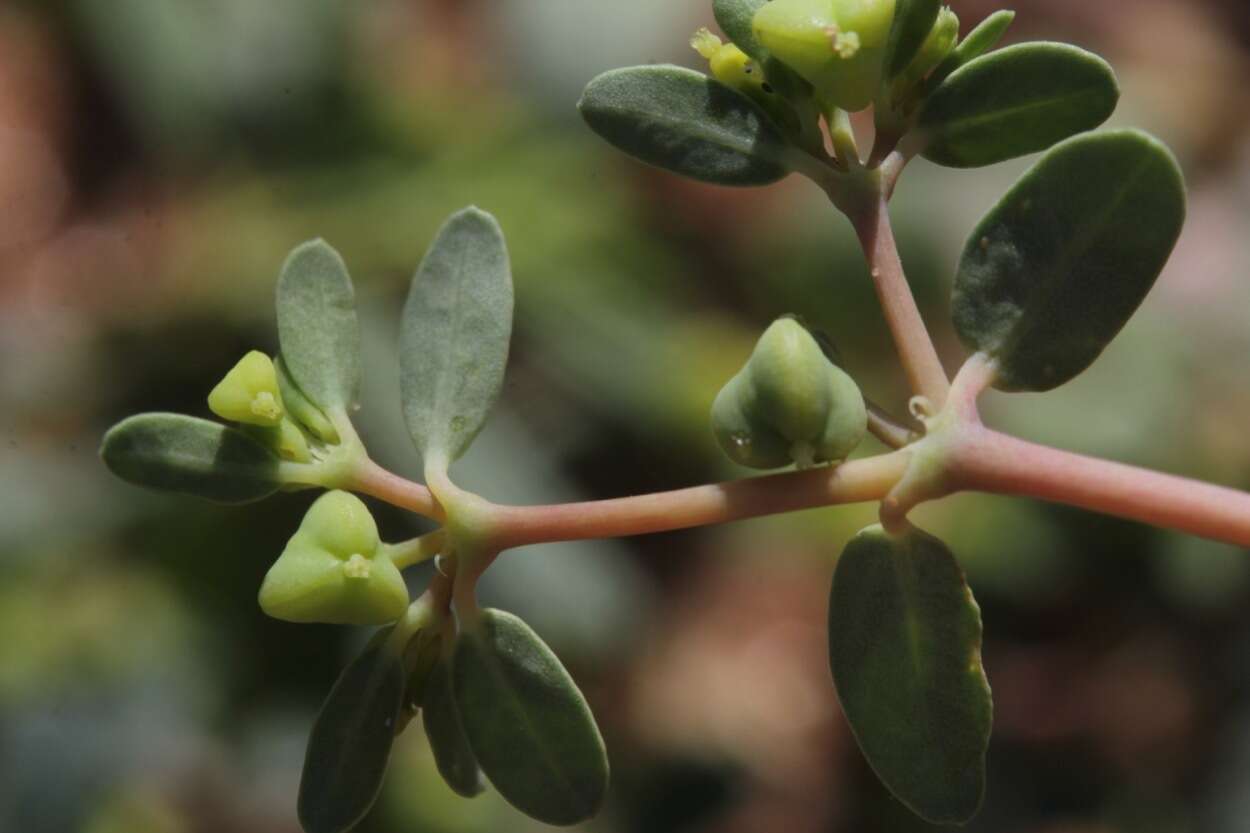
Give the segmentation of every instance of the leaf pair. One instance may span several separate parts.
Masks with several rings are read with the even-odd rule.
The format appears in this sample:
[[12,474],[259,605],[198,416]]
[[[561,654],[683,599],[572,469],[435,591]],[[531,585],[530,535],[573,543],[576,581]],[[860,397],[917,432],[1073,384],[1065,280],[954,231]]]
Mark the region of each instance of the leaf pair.
[[555,655],[521,619],[501,611],[485,610],[456,638],[454,652],[444,650],[431,662],[416,661],[414,671],[405,670],[405,646],[396,644],[392,627],[384,628],[341,674],[318,716],[310,737],[300,789],[299,816],[307,833],[342,833],[361,821],[380,793],[394,736],[404,723],[405,705],[414,698],[420,700],[423,722],[440,773],[456,793],[469,798],[483,791],[483,771],[504,798],[531,817],[550,824],[574,824],[595,815],[604,800],[609,779],[605,746],[582,694]]
[[[242,431],[208,420],[170,413],[150,413],[130,417],[107,431],[100,452],[107,466],[120,477],[138,485],[200,497],[224,503],[246,503],[266,498],[284,485],[278,455]],[[359,332],[351,280],[340,256],[322,240],[298,246],[286,260],[277,284],[276,304],[281,355],[287,371],[278,376],[281,383],[293,382],[298,388],[283,391],[290,403],[302,403],[305,397],[333,420],[343,421],[356,399],[359,382]],[[336,429],[319,414],[304,414],[321,436],[337,438]]]

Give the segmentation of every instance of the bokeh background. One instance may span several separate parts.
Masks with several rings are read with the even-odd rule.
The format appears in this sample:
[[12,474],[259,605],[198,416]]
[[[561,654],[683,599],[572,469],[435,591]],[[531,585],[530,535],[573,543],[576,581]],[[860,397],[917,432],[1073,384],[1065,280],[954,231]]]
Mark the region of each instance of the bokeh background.
[[[301,240],[322,235],[345,254],[359,288],[367,368],[360,427],[375,457],[404,474],[421,470],[399,418],[394,342],[405,285],[439,223],[470,202],[497,214],[510,241],[518,296],[516,337],[504,401],[456,476],[494,500],[533,502],[615,496],[743,475],[719,456],[705,424],[710,400],[771,318],[795,311],[834,336],[849,368],[873,398],[901,407],[907,396],[849,226],[800,178],[755,191],[699,186],[636,164],[599,142],[573,109],[582,85],[602,69],[657,60],[699,65],[686,39],[712,16],[705,0],[3,0],[0,4],[0,830],[28,833],[296,833],[295,797],[306,734],[321,699],[367,632],[269,621],[254,602],[259,582],[313,497],[304,492],[237,509],[145,492],[109,477],[95,451],[109,424],[140,409],[206,414],[205,393],[247,348],[276,349],[271,292],[284,254]],[[530,548],[505,555],[487,577],[484,600],[524,615],[562,656],[586,691],[608,740],[614,773],[608,806],[587,831],[924,831],[877,783],[854,746],[829,683],[823,626],[829,578],[840,547],[874,512],[853,506],[643,539]],[[987,805],[969,830],[1002,833],[1178,833],[1250,830],[1250,561],[1244,551],[1070,510],[1012,499],[964,496],[922,509],[918,519],[959,553],[985,614],[985,659],[997,706]],[[1100,51],[1116,65],[1125,92],[1113,123],[1150,128],[1176,149],[1191,186],[1190,221],[1172,262],[1137,317],[1090,372],[1051,395],[988,396],[988,418],[1031,439],[1250,488],[1250,84],[1250,7],[1242,0],[1019,0],[1010,40],[1057,37]],[[967,231],[1029,162],[965,173],[914,163],[894,200],[904,262],[950,368],[962,358],[945,309],[953,267]],[[538,830],[491,793],[463,802],[440,783],[419,729],[399,741],[383,796],[361,831],[450,833]],[[389,541],[422,532],[421,521],[377,505]],[[955,0],[966,31],[993,8],[983,0]]]

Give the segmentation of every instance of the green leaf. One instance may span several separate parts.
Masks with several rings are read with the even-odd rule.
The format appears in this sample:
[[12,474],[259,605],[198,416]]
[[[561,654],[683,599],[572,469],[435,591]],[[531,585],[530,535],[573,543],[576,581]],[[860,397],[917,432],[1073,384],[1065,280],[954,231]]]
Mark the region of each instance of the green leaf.
[[100,453],[105,463],[114,474],[136,485],[205,498],[224,503],[244,503],[260,500],[276,492],[283,485],[278,475],[279,458],[270,451],[238,430],[207,420],[173,413],[146,413],[127,418],[110,429],[104,436]]
[[1161,272],[1181,231],[1186,211],[1183,175],[1168,149],[1149,135],[1130,129],[1077,136],[1051,150],[1010,190],[973,231],[965,247],[955,279],[952,305],[955,325],[964,343],[997,359],[996,387],[1005,390],[1045,391],[1065,383],[1090,365],[1130,318]]
[[1015,18],[1015,11],[1001,10],[989,15],[960,41],[952,52],[934,71],[930,82],[935,86],[960,67],[988,52],[995,47]]
[[445,658],[434,665],[425,681],[422,705],[423,724],[438,770],[451,789],[463,797],[471,798],[485,790],[481,772],[457,713],[452,687],[450,663]]
[[916,126],[925,143],[922,155],[938,164],[960,168],[983,166],[1043,150],[1070,136],[1095,128],[1111,115],[1120,95],[1112,68],[1098,56],[1075,47],[1053,43],[1030,43],[1007,47],[971,61],[948,76],[924,101]]
[[608,763],[603,742],[585,699],[558,659],[534,632],[516,616],[497,610],[486,610],[459,636],[453,662],[453,683],[457,709],[473,751],[487,777],[504,798],[531,817],[550,824],[570,825],[592,817],[602,804],[608,784]]
[[333,687],[317,717],[310,736],[298,796],[298,816],[306,833],[340,833],[354,827],[366,814],[376,800],[382,786],[402,701],[405,678],[401,654],[388,642],[394,628],[388,627],[378,632],[361,654],[346,667]]
[[779,180],[790,172],[786,159],[790,149],[785,138],[767,115],[747,97],[699,73],[675,66],[660,65],[613,70],[599,75],[588,84],[578,106],[588,125],[611,144],[640,160],[697,180],[732,186],[762,185]]
[[313,240],[296,247],[287,258],[278,281],[276,293],[277,324],[282,356],[287,369],[300,390],[322,410],[347,413],[359,397],[360,334],[353,287],[344,262],[337,252],[322,240]]
[[992,721],[991,695],[980,661],[982,627],[979,609],[952,554],[938,539],[914,529],[896,537],[873,525],[850,540],[837,565],[830,602],[829,645],[832,672],[842,707],[863,753],[881,780],[899,800],[924,819],[939,823],[964,823],[974,815],[981,805],[985,781],[985,757]]
[[884,64],[886,81],[893,79],[905,70],[923,45],[938,16],[941,6],[941,0],[896,0],[893,22],[887,43]]
[[413,440],[428,464],[432,460],[453,461],[463,454],[479,432],[502,387],[512,328],[513,288],[504,237],[495,218],[473,206],[454,214],[443,226],[415,274],[403,313],[400,341],[401,390],[405,420]]

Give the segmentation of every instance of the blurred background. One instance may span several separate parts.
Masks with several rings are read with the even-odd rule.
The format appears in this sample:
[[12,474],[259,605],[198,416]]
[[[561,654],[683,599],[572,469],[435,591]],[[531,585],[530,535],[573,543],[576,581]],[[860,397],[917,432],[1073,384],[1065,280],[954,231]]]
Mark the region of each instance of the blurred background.
[[[356,279],[366,333],[362,433],[377,460],[410,476],[421,470],[399,418],[395,334],[405,286],[440,222],[469,202],[496,213],[509,239],[517,289],[516,337],[504,401],[455,475],[491,499],[527,503],[624,495],[746,475],[721,459],[705,423],[711,399],[773,317],[795,311],[834,337],[849,369],[872,397],[902,411],[907,393],[849,227],[803,179],[751,191],[699,186],[633,163],[596,139],[573,108],[583,84],[604,68],[662,60],[698,67],[688,34],[713,20],[706,0],[372,0],[3,0],[0,4],[0,829],[28,833],[296,833],[295,799],[306,734],[322,698],[367,631],[269,621],[255,604],[257,586],[314,495],[293,494],[237,509],[145,492],[109,477],[95,451],[110,423],[142,409],[207,414],[206,392],[246,349],[276,350],[271,294],[280,264],[292,245],[322,235],[343,253]],[[530,548],[505,555],[487,577],[484,601],[524,615],[561,655],[587,693],[608,742],[614,773],[608,806],[587,831],[924,831],[876,782],[851,740],[830,684],[823,631],[829,577],[844,540],[873,518],[873,507],[848,507],[641,539]],[[964,496],[922,509],[917,519],[959,553],[985,614],[985,663],[997,700],[987,805],[969,830],[1002,833],[1177,833],[1250,830],[1250,559],[1236,549],[1079,512],[1012,499]],[[1019,0],[1010,40],[1057,37],[1101,52],[1116,66],[1125,93],[1113,124],[1145,126],[1174,147],[1190,180],[1190,217],[1178,251],[1141,312],[1089,373],[1050,395],[987,396],[987,419],[1029,438],[1244,488],[1250,487],[1250,228],[1250,6],[1241,0]],[[949,368],[962,359],[945,308],[954,265],[968,230],[1031,160],[969,173],[915,162],[896,192],[895,213],[904,261]],[[360,830],[444,833],[539,829],[490,792],[469,803],[441,784],[419,729],[400,737],[383,797]],[[423,532],[419,520],[375,506],[385,539]],[[985,0],[955,0],[965,31],[993,9]]]

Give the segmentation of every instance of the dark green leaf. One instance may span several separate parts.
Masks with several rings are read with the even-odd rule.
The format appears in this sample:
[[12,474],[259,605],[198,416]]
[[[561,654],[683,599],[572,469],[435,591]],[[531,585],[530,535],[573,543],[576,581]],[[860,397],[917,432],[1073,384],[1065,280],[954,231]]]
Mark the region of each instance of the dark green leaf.
[[952,554],[938,539],[914,529],[895,537],[876,525],[859,533],[847,546],[838,562],[830,601],[829,644],[832,671],[841,704],[863,753],[881,780],[900,801],[926,820],[939,823],[964,823],[978,811],[984,793],[986,752],[992,721],[991,695],[980,661],[982,628],[979,609]]
[[554,654],[522,620],[503,611],[487,610],[460,635],[454,656],[453,683],[458,714],[482,770],[504,798],[531,817],[550,824],[570,825],[595,815],[604,800],[608,781],[608,763],[603,741],[584,697]]
[[452,790],[464,797],[474,797],[483,791],[485,787],[479,767],[456,711],[449,660],[442,660],[434,665],[425,682],[422,709],[424,727],[438,770]]
[[277,324],[282,357],[290,374],[303,393],[318,406],[327,411],[346,413],[358,398],[360,337],[353,287],[344,262],[337,252],[322,240],[313,240],[296,247],[287,258],[279,278],[276,295]]
[[934,71],[930,80],[935,86],[956,69],[988,52],[995,47],[1014,19],[1015,11],[1001,10],[990,14],[962,40]]
[[238,430],[207,420],[173,413],[146,413],[127,418],[110,429],[103,438],[100,455],[110,470],[123,479],[141,486],[191,495],[225,503],[244,503],[262,499],[276,492],[283,485],[278,476],[279,459],[270,451]]
[[1098,56],[1072,46],[1053,43],[1029,43],[1008,47],[971,61],[948,76],[924,101],[916,126],[924,140],[923,156],[941,165],[963,168],[987,165],[1043,150],[1070,136],[1096,127],[1111,115],[1120,96],[1112,68]]
[[761,185],[776,181],[790,173],[785,159],[790,151],[786,141],[769,117],[747,97],[690,69],[663,65],[612,70],[594,78],[588,85],[578,106],[588,125],[611,144],[644,162],[702,181],[734,186]]
[[1092,363],[1133,314],[1163,268],[1181,231],[1185,213],[1184,181],[1168,148],[1141,131],[1121,130],[1078,136],[1054,148],[1035,165],[982,220],[967,241],[956,277],[952,302],[955,326],[965,343],[994,357],[999,364],[995,386],[1005,390],[1047,391],[1073,378]]
[[424,459],[449,463],[463,454],[480,430],[501,389],[507,360],[512,327],[513,291],[509,262],[502,231],[492,216],[472,206],[453,215],[443,226],[414,276],[404,309],[400,342],[401,391],[406,425]]
[[941,6],[941,0],[896,0],[894,16],[886,48],[884,65],[886,81],[893,79],[905,70],[920,49],[937,19]]
[[404,671],[401,655],[387,640],[394,628],[388,627],[378,632],[365,649],[340,675],[318,715],[310,736],[299,790],[297,814],[306,833],[341,833],[354,827],[368,812],[381,790],[403,697]]

